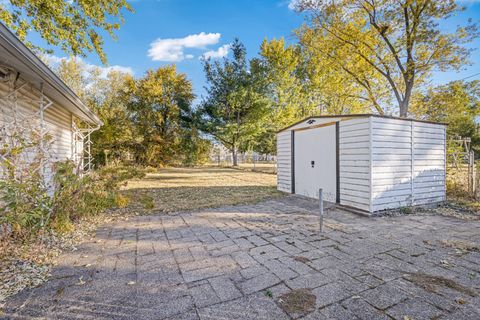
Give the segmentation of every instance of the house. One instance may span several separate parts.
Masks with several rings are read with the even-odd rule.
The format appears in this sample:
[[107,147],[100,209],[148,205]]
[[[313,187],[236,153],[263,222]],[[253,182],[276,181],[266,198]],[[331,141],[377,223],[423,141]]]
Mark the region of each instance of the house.
[[[92,160],[90,152],[91,143],[90,134],[102,125],[100,119],[88,108],[82,102],[68,86],[11,32],[0,22],[0,125],[1,139],[7,140],[8,134],[15,131],[27,136],[32,132],[50,139],[48,146],[42,146],[49,155],[44,167],[56,161],[71,159],[77,163],[80,171],[89,170],[92,166]],[[3,145],[11,143],[11,141],[2,141]]]
[[434,204],[446,200],[446,124],[385,116],[364,114],[360,115],[345,115],[310,117],[277,132],[278,190],[289,193],[318,198],[319,189],[322,188],[325,200],[369,214],[386,209],[393,209],[409,206]]

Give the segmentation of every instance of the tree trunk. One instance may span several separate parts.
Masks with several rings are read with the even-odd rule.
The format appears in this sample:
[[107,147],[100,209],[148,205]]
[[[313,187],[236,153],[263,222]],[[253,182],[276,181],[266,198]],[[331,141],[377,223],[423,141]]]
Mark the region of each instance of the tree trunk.
[[233,147],[232,152],[232,157],[233,165],[234,167],[238,166],[238,152],[236,147]]
[[411,72],[412,75],[410,80],[406,79],[406,83],[405,94],[403,100],[400,104],[400,117],[402,117],[406,118],[408,115],[409,104],[411,99],[414,83],[414,77],[413,79],[414,72]]
[[399,116],[402,118],[406,118],[407,116],[407,112],[408,108],[407,108],[408,106],[406,101],[402,101],[402,102],[399,106]]
[[407,118],[408,114],[409,105],[410,99],[410,95],[408,92],[406,96],[399,104],[399,116],[403,118]]

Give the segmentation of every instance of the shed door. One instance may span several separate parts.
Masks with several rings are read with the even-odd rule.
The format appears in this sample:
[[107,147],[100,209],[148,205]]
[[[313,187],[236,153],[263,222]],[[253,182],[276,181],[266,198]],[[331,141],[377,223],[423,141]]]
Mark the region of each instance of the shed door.
[[318,192],[319,188],[323,188],[323,196],[325,201],[337,202],[337,141],[336,137],[337,133],[337,126],[334,124],[317,128],[295,131],[294,138],[294,173],[295,193],[313,198],[318,198]]

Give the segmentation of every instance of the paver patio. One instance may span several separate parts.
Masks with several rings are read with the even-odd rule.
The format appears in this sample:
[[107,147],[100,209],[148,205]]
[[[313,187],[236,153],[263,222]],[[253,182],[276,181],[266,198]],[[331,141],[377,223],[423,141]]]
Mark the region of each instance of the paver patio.
[[[315,202],[296,197],[286,196],[252,205],[236,206],[167,215],[142,216],[104,226],[99,229],[94,240],[83,244],[77,251],[64,255],[49,281],[40,287],[22,292],[8,301],[5,308],[4,318],[101,319],[259,319],[480,319],[480,252],[460,250],[453,244],[463,241],[480,245],[480,223],[439,216],[414,216],[366,218],[336,209],[327,212],[325,233],[317,234],[318,222]],[[295,289],[308,289],[316,297],[314,306],[306,312],[285,313],[285,294]]]

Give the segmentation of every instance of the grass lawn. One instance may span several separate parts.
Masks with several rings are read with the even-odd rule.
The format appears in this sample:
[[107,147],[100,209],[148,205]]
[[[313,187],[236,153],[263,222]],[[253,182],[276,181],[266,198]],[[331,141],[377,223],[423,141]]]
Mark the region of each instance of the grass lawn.
[[271,197],[280,195],[276,190],[276,176],[272,174],[245,171],[226,168],[206,167],[204,168],[170,168],[160,169],[156,172],[147,174],[144,178],[129,181],[121,193],[129,199],[129,203],[126,208],[142,211],[146,210],[154,212],[170,212],[190,210],[205,208],[256,202]]
[[268,173],[276,174],[276,168],[275,164],[271,163],[256,163],[255,165],[251,163],[244,163],[239,165],[240,168],[252,171]]

